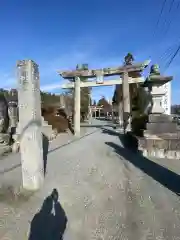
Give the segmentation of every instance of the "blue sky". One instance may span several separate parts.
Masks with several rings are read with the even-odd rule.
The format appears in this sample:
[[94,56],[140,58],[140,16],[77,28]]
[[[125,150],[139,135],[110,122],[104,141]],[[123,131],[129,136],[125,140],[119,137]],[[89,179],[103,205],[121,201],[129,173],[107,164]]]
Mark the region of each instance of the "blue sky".
[[[124,55],[128,52],[132,52],[137,62],[151,58],[153,63],[159,63],[163,71],[164,66],[168,59],[168,55],[174,51],[178,45],[180,36],[180,30],[179,26],[180,16],[177,7],[179,0],[176,0],[171,13],[168,13],[169,9],[168,3],[157,30],[154,35],[154,31],[163,0],[132,0],[128,1],[114,0],[78,0],[74,1],[52,0],[33,0],[29,1],[19,0],[0,0],[0,87],[9,88],[16,86],[16,61],[19,59],[32,59],[38,63],[40,68],[41,86],[42,90],[59,93],[61,91],[59,87],[64,81],[57,74],[56,70],[74,69],[77,63],[88,63],[90,68],[116,66],[121,65]],[[177,57],[166,73],[174,76],[172,87],[172,99],[173,103],[180,103],[179,94],[180,96],[180,70],[178,65],[180,57]],[[98,100],[102,95],[111,99],[114,87],[99,87],[93,89],[92,98]],[[167,33],[168,23],[172,20],[172,23]],[[168,52],[168,47],[173,47]]]

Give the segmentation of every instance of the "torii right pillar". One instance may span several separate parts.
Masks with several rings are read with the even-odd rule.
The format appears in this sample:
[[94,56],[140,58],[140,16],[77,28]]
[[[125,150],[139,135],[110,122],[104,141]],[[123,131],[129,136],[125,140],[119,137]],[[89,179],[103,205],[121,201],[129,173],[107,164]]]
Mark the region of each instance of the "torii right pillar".
[[130,132],[131,130],[131,115],[130,98],[129,83],[129,79],[128,72],[125,71],[122,75],[122,84],[123,106],[123,127],[124,133]]
[[74,98],[74,133],[76,137],[79,137],[80,135],[80,110],[81,100],[81,96],[80,83],[81,81],[79,77],[75,77],[75,81]]

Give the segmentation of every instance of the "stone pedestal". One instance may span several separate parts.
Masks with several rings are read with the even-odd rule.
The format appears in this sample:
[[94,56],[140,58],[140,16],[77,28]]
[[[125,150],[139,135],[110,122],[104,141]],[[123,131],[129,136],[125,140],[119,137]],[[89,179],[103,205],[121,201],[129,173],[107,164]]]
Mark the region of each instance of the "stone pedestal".
[[30,60],[24,60],[22,61],[18,61],[17,65],[18,71],[18,97],[19,117],[18,132],[20,148],[22,168],[22,179],[24,188],[30,190],[37,190],[42,186],[44,178],[44,169],[43,154],[42,131],[41,104],[40,89],[39,76],[39,72],[38,65],[34,62]]
[[149,117],[149,121],[146,126],[146,130],[144,132],[144,137],[138,137],[138,149],[142,152],[143,156],[148,157],[163,158],[176,159],[180,160],[180,130],[175,122],[172,122],[172,119],[170,115],[160,114],[150,114]]
[[175,159],[180,160],[180,131],[177,132],[172,134],[173,133],[160,134],[152,135],[146,135],[146,137],[140,138],[138,138],[138,144],[139,150],[142,154],[144,157],[161,158]]
[[148,118],[148,123],[146,125],[146,130],[144,132],[144,136],[151,134],[155,134],[172,133],[176,133],[177,131],[177,125],[176,123],[172,121],[172,117],[170,115],[160,114],[150,114]]

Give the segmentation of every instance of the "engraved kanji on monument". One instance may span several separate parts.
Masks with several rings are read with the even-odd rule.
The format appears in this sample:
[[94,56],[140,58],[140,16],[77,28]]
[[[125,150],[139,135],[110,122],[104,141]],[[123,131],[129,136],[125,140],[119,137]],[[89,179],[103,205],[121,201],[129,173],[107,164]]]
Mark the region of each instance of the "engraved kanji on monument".
[[35,190],[40,188],[43,183],[44,178],[43,161],[42,129],[41,108],[41,100],[40,91],[39,74],[38,65],[31,60],[24,60],[22,61],[18,61],[17,65],[18,73],[18,101],[19,113],[18,140],[20,144],[20,148],[22,167],[22,173],[23,187],[30,190]]

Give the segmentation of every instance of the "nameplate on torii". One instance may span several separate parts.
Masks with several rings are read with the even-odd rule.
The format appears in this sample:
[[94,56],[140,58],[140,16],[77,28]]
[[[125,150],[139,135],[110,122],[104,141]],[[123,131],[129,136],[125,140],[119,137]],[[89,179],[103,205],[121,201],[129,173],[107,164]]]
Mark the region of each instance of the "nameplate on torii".
[[103,84],[104,82],[104,77],[101,75],[100,75],[96,77],[96,84]]
[[99,84],[103,84],[104,83],[104,79],[103,70],[98,70],[100,71],[96,71],[96,83]]

